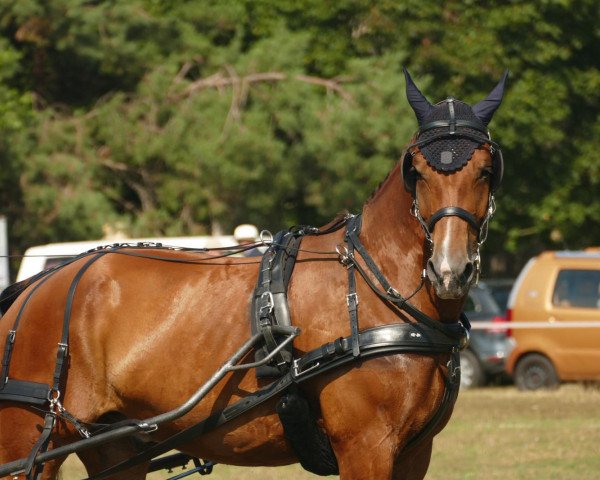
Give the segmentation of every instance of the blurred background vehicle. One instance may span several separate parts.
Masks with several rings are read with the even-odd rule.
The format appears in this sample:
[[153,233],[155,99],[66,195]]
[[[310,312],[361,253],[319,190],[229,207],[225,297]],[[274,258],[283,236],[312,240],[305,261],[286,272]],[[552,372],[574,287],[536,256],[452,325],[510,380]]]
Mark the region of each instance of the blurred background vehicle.
[[[54,243],[30,247],[25,252],[18,271],[16,282],[20,281],[30,277],[42,271],[69,261],[80,254],[99,247],[117,243],[113,240],[101,239],[99,240],[74,242]],[[237,244],[232,236],[188,236],[186,237],[148,237],[131,239],[125,238],[119,238],[118,243],[135,244],[142,243],[154,243],[166,246],[200,249],[204,248],[229,247]]]
[[461,352],[461,388],[470,388],[482,386],[492,382],[501,380],[507,377],[505,373],[505,360],[514,346],[514,342],[505,328],[494,327],[494,323],[505,321],[504,309],[500,307],[494,298],[492,291],[486,284],[480,283],[479,285],[471,287],[464,309],[465,313],[471,322],[488,322],[490,327],[478,328],[477,324],[471,331],[470,345]]
[[507,310],[508,300],[511,291],[515,281],[514,279],[504,278],[498,278],[496,279],[490,279],[480,280],[478,284],[490,292],[500,309],[504,312]]
[[541,388],[555,388],[563,381],[600,381],[600,248],[591,248],[584,251],[549,251],[530,259],[519,275],[511,292],[508,307],[508,318],[514,322],[527,322],[526,328],[515,328],[511,331],[517,345],[507,360],[506,369],[514,378],[517,387],[522,390],[533,390]]

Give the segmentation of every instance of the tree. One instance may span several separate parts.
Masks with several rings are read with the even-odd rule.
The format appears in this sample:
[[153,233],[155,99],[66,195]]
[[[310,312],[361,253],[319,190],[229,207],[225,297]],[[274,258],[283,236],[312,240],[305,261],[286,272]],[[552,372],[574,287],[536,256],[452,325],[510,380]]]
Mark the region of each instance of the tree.
[[463,2],[342,0],[334,3],[314,0],[232,0],[224,1],[146,0],[97,2],[64,0],[16,2],[0,1],[0,126],[2,130],[0,186],[10,212],[13,246],[101,236],[103,223],[119,223],[133,235],[206,233],[249,221],[274,230],[295,223],[322,223],[342,209],[356,211],[399,156],[417,123],[405,100],[401,65],[406,65],[430,100],[438,101],[451,94],[472,104],[485,96],[507,66],[511,72],[506,98],[490,127],[506,158],[505,182],[498,199],[498,211],[486,249],[491,253],[516,255],[520,260],[545,248],[580,248],[600,242],[596,229],[586,227],[600,221],[600,206],[594,195],[599,185],[599,121],[598,8],[592,0],[543,1],[536,5],[519,2]]

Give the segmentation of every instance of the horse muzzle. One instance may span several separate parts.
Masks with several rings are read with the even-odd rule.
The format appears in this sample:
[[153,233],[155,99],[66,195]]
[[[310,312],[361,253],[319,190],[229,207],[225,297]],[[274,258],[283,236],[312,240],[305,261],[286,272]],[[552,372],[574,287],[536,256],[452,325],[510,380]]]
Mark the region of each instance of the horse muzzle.
[[427,263],[427,275],[438,297],[442,299],[458,299],[465,296],[474,280],[476,268],[473,261],[468,261],[462,264],[458,267],[451,267],[444,258],[441,262],[437,262],[432,258]]

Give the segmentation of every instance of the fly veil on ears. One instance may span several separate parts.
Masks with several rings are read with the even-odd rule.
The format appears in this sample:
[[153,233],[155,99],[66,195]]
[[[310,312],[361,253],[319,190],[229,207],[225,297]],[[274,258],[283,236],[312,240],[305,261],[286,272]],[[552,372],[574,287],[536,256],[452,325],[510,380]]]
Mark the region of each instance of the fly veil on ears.
[[467,163],[475,150],[487,144],[489,147],[493,162],[493,173],[491,178],[490,189],[492,193],[499,187],[503,173],[503,158],[498,144],[492,141],[487,127],[494,113],[501,103],[508,71],[504,73],[500,81],[486,98],[472,107],[465,103],[451,97],[433,106],[418,89],[406,69],[404,69],[407,98],[416,115],[419,125],[415,143],[409,146],[403,160],[403,176],[406,190],[415,196],[416,180],[415,173],[412,169],[412,160],[418,148],[429,164],[438,171],[451,172],[459,169]]

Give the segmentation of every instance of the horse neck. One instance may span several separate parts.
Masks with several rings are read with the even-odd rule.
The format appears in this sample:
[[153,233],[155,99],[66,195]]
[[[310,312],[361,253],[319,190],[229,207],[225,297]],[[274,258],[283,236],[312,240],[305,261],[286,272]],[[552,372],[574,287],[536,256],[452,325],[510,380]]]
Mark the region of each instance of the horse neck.
[[[395,289],[405,297],[414,292],[421,283],[421,276],[424,266],[425,237],[422,228],[410,212],[413,198],[404,188],[400,162],[399,162],[369,201],[364,205],[362,227],[360,238],[369,253]],[[425,286],[409,301],[429,316],[444,321],[455,321],[460,313],[463,302],[441,300],[435,296],[427,281]]]

